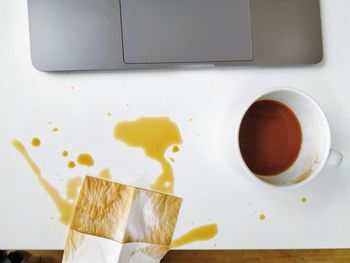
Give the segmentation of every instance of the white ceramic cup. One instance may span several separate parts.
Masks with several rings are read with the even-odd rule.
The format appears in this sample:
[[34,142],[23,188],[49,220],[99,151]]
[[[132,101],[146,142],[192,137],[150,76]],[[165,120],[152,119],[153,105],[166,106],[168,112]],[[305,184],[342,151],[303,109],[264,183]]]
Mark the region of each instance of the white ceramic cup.
[[330,148],[331,142],[330,128],[326,117],[322,110],[315,100],[305,93],[296,89],[288,88],[277,88],[261,95],[249,103],[239,120],[239,125],[248,109],[254,102],[262,100],[275,100],[287,106],[293,111],[300,123],[302,130],[302,145],[298,157],[291,167],[285,171],[277,175],[271,176],[261,176],[253,173],[246,164],[241,154],[239,147],[239,129],[236,135],[236,146],[240,156],[240,160],[246,171],[250,175],[254,178],[263,183],[282,188],[294,188],[303,185],[307,183],[317,176],[325,165],[332,166],[339,166],[343,158],[342,154]]

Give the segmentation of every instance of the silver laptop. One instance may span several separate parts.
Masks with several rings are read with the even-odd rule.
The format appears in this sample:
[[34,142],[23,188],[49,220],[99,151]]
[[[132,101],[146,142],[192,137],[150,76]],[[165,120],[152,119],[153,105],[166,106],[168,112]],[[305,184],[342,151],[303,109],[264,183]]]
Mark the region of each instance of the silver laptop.
[[104,70],[123,69],[172,68],[180,67],[252,65],[271,66],[305,64],[316,64],[322,60],[322,38],[319,0],[28,0],[31,52],[32,64],[40,71]]

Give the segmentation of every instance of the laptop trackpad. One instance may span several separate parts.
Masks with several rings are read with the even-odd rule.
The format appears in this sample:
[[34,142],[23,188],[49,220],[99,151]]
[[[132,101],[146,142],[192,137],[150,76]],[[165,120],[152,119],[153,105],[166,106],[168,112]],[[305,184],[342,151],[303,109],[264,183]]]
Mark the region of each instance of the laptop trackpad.
[[252,60],[253,56],[252,47],[250,13],[249,1],[245,0],[121,0],[122,29],[124,56],[125,63],[155,63],[225,61]]

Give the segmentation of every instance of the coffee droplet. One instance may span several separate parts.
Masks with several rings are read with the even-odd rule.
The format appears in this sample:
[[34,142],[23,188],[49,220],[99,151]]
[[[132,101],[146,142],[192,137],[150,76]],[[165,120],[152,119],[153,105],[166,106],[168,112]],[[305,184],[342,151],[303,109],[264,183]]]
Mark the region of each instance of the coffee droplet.
[[260,214],[259,218],[262,222],[263,221],[266,219],[266,216],[263,214]]
[[42,144],[41,143],[40,139],[35,137],[35,138],[32,139],[32,143],[31,141],[32,146],[37,147],[38,147]]
[[71,162],[68,162],[67,166],[69,167],[67,168],[73,169],[76,165],[74,161],[69,161]]
[[302,203],[306,203],[307,202],[307,198],[305,197],[304,197],[301,199]]
[[62,154],[63,157],[67,157],[68,156],[68,152],[67,151],[63,151]]
[[55,128],[52,129],[53,132],[58,132],[59,129],[55,127]]
[[175,145],[174,147],[173,145],[172,152],[175,153],[180,151],[180,148],[179,147]]
[[78,164],[85,166],[88,166],[89,167],[94,165],[94,161],[93,157],[90,154],[84,153],[78,155],[77,160]]

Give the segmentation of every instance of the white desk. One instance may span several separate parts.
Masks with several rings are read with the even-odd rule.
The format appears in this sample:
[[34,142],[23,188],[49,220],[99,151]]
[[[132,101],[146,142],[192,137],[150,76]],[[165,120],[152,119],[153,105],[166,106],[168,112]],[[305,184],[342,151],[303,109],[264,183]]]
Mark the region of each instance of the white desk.
[[[346,0],[322,0],[325,59],[323,65],[293,68],[222,68],[203,70],[193,70],[133,72],[104,72],[48,74],[35,71],[30,62],[26,0],[2,0],[0,4],[0,120],[0,248],[45,249],[62,249],[67,228],[59,222],[56,208],[23,159],[11,146],[11,140],[17,138],[27,145],[31,155],[41,168],[45,177],[64,193],[66,180],[76,175],[95,174],[103,168],[109,167],[114,175],[113,179],[125,183],[149,184],[161,170],[158,163],[146,157],[140,149],[130,148],[112,138],[113,126],[121,120],[132,120],[142,116],[169,116],[179,127],[184,142],[173,166],[176,178],[175,193],[184,199],[175,237],[196,226],[213,222],[218,223],[219,233],[215,239],[205,242],[194,243],[184,248],[210,249],[307,248],[329,248],[350,247],[350,146],[349,142],[350,120],[350,2]],[[243,170],[230,166],[216,137],[229,121],[227,111],[230,105],[240,105],[260,91],[275,86],[289,86],[301,89],[312,95],[321,105],[327,114],[332,129],[333,147],[345,154],[344,164],[339,168],[325,169],[320,176],[306,186],[294,191],[276,191],[255,183],[243,174]],[[77,168],[69,171],[59,152],[66,149],[71,153],[91,152],[96,160],[96,165],[90,169]],[[40,137],[43,143],[40,148],[30,147],[30,139],[35,136]],[[266,214],[266,220],[262,222],[258,218],[260,213]],[[305,195],[309,201],[303,205],[300,200]],[[55,125],[60,129],[56,134],[50,130]]]

